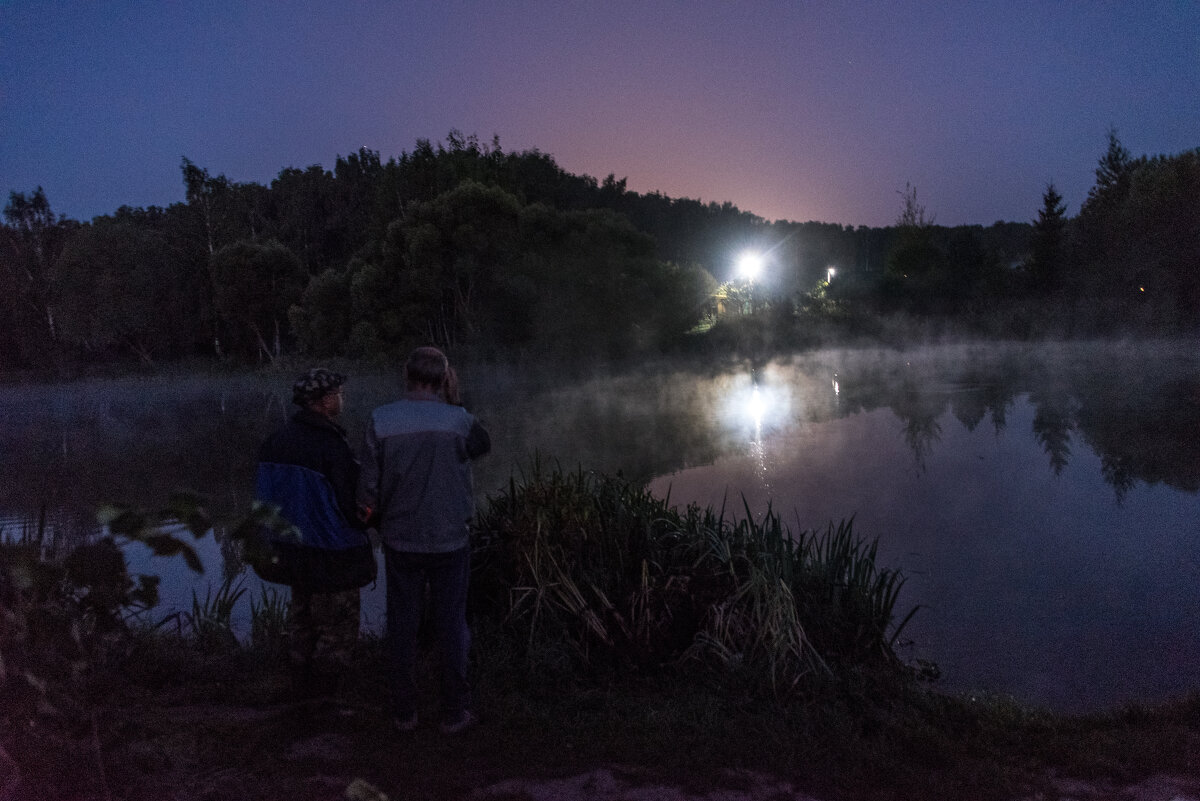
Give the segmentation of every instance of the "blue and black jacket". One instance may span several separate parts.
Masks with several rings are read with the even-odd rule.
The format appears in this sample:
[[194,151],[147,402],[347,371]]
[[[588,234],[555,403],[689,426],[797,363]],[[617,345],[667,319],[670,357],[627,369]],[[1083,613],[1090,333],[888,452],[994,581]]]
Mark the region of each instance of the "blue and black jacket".
[[374,554],[363,523],[358,520],[355,508],[355,493],[360,467],[348,442],[345,430],[330,418],[303,408],[282,428],[272,434],[259,449],[255,491],[259,501],[279,507],[281,516],[296,530],[269,534],[272,557],[252,564],[262,579],[313,592],[332,592],[360,587],[372,581],[375,575]]

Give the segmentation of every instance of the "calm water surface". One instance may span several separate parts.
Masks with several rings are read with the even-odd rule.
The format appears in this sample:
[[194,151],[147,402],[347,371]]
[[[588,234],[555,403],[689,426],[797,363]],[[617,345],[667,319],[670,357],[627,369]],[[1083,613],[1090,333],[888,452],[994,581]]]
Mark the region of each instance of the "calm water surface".
[[[1060,709],[1079,710],[1200,691],[1200,355],[1196,343],[1093,343],[1067,346],[960,346],[911,351],[828,351],[771,363],[686,371],[645,369],[569,382],[484,368],[464,371],[468,404],[493,431],[495,452],[477,465],[477,488],[481,496],[503,485],[534,451],[572,467],[621,472],[679,503],[746,505],[758,516],[771,506],[794,528],[819,528],[853,515],[858,533],[879,540],[880,560],[909,576],[901,605],[922,607],[904,633],[904,656],[937,661],[947,690],[1007,694]],[[49,529],[62,547],[95,533],[94,508],[115,499],[153,508],[178,486],[208,494],[219,513],[234,514],[247,504],[256,444],[288,415],[290,375],[132,378],[7,389],[0,407],[0,516],[10,537],[45,508]],[[179,560],[152,559],[131,549],[133,569],[163,575],[164,602],[158,614],[190,606],[193,589],[202,597],[213,580],[242,569],[236,558],[223,558],[220,532],[201,541],[207,574],[194,578]],[[399,387],[391,376],[355,375],[349,385],[345,422],[357,444],[369,409],[394,397]],[[366,595],[363,618],[373,628],[382,624],[382,585]],[[262,590],[252,576],[242,577],[253,594]]]

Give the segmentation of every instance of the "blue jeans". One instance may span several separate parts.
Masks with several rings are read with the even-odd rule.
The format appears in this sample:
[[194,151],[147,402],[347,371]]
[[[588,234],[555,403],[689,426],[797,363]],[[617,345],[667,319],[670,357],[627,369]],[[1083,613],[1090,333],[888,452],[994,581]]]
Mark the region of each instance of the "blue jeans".
[[408,718],[417,710],[417,694],[415,673],[418,629],[422,618],[426,586],[428,586],[432,617],[440,654],[441,690],[441,712],[444,717],[470,709],[471,701],[467,670],[470,635],[466,619],[466,605],[470,565],[470,547],[446,553],[415,553],[396,551],[384,545],[387,601],[386,645],[392,669],[393,712],[397,717]]

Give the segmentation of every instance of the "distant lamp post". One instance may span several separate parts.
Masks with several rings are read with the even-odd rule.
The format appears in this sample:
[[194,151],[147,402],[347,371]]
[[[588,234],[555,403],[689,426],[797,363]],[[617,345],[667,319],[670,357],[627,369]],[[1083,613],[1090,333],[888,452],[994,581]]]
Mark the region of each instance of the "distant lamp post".
[[827,283],[831,283],[832,279],[836,272],[836,269],[833,266],[827,267]]

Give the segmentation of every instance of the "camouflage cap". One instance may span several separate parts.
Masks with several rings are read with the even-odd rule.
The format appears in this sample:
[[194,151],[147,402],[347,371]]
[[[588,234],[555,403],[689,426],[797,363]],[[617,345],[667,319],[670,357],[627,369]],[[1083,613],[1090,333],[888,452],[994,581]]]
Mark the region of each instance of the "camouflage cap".
[[347,376],[322,368],[313,368],[296,380],[293,385],[293,403],[304,406],[319,399],[329,393],[335,391],[345,383]]

